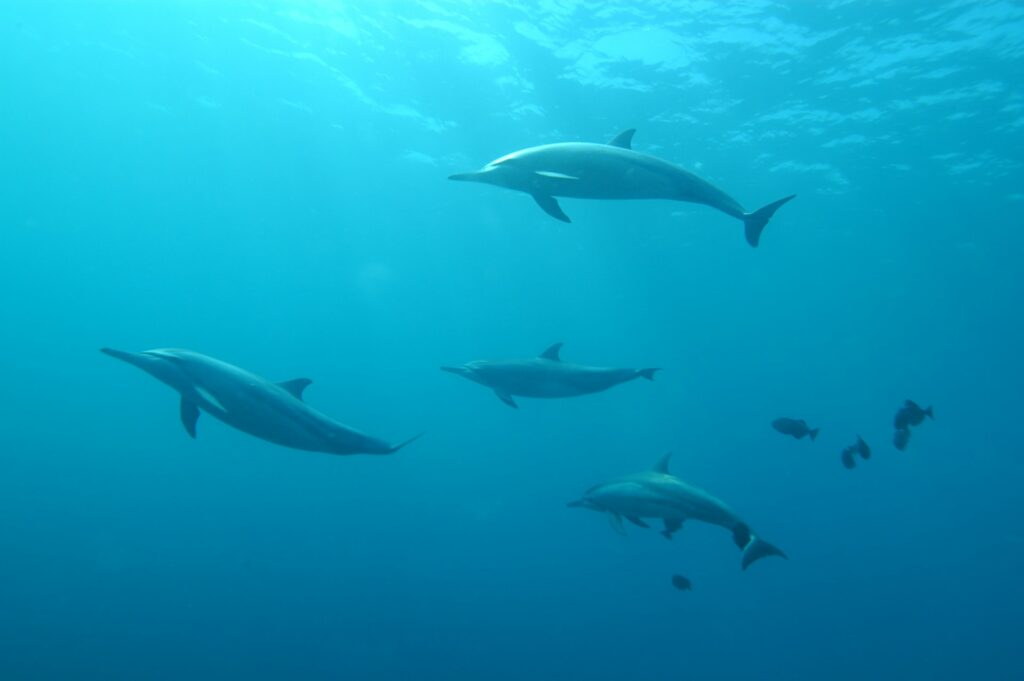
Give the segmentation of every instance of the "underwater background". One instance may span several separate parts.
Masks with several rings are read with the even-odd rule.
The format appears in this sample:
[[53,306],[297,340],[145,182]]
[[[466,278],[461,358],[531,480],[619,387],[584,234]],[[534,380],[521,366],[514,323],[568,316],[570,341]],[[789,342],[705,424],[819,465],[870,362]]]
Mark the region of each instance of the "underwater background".
[[[164,2],[11,0],[0,5],[0,679],[1021,679],[1024,548],[1021,445],[1024,219],[1024,4],[1017,2],[751,2],[421,1]],[[518,148],[561,141],[605,141],[635,126],[634,146],[695,171],[752,208],[795,192],[752,250],[739,222],[705,206],[667,201],[561,201],[573,223],[553,221],[525,194],[446,180]],[[309,376],[308,404],[389,442],[427,434],[394,456],[333,456],[279,448],[204,417],[195,442],[183,430],[171,389],[98,353],[103,345],[132,350],[177,346],[209,354],[276,381]],[[647,468],[671,450],[673,473],[723,499],[789,555],[740,570],[740,555],[723,529],[691,522],[671,541],[631,525],[622,538],[596,513],[565,507],[593,484]],[[476,359],[535,356],[557,341],[567,362],[664,368],[657,378],[570,400],[522,400],[514,411],[488,391],[438,369]],[[936,409],[902,453],[892,446],[892,416],[907,397]],[[769,427],[777,416],[797,416],[822,429],[817,441],[787,439]],[[860,433],[874,448],[874,457],[846,471],[838,455]],[[672,588],[673,573],[693,580],[691,593]]]

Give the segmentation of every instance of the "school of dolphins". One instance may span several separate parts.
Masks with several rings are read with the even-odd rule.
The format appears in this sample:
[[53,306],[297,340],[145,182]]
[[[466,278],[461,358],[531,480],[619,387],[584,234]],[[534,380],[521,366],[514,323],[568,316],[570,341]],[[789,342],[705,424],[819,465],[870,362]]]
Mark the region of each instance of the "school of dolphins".
[[[606,144],[570,142],[531,147],[502,156],[477,171],[452,175],[451,180],[485,183],[530,194],[542,211],[559,220],[570,222],[556,199],[663,199],[707,205],[743,222],[746,243],[757,248],[765,227],[777,210],[795,197],[790,195],[750,212],[727,193],[694,174],[670,162],[632,149],[633,130],[627,130]],[[187,433],[195,439],[200,415],[205,413],[241,431],[274,444],[295,449],[341,455],[395,453],[423,434],[393,443],[349,427],[306,404],[302,393],[312,382],[305,377],[276,383],[215,358],[185,349],[162,349],[134,352],[103,348],[101,352],[139,368],[180,394],[180,418]],[[567,505],[605,513],[615,531],[624,532],[623,521],[648,529],[649,521],[661,524],[661,534],[670,540],[688,519],[724,527],[740,551],[742,569],[768,556],[788,557],[781,549],[768,542],[726,503],[670,473],[668,454],[648,469],[595,485]],[[506,360],[480,360],[440,368],[488,388],[505,404],[518,409],[516,398],[567,398],[601,392],[636,379],[654,380],[658,368],[612,368],[573,363],[561,359],[562,343],[556,343],[537,356]],[[907,399],[894,418],[893,446],[903,451],[909,442],[910,429],[933,417],[933,411]],[[819,431],[798,418],[780,417],[770,425],[781,434],[814,441]],[[851,469],[871,456],[871,448],[860,436],[839,455],[843,467]],[[676,574],[671,581],[680,590],[690,590],[690,580]]]

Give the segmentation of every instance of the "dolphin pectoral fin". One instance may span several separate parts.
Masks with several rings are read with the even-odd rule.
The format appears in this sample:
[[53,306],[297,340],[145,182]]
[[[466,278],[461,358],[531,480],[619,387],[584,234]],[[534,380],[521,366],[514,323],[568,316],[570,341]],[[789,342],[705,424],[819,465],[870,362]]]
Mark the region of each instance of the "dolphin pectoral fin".
[[636,516],[624,516],[632,523],[640,527],[645,528],[649,528],[650,526],[640,518]]
[[761,233],[768,222],[777,210],[783,205],[797,196],[791,195],[767,205],[751,213],[744,214],[742,218],[745,226],[745,236],[748,243],[752,248],[758,246]]
[[514,400],[511,394],[497,389],[494,389],[495,394],[501,401],[510,406],[514,408],[518,409],[518,405]]
[[631,149],[631,141],[637,129],[629,129],[620,133],[608,143],[608,145],[627,149]]
[[613,530],[618,534],[625,536],[626,534],[622,521],[622,517],[618,513],[609,512],[608,514],[609,522]]
[[551,196],[546,196],[534,194],[533,197],[540,208],[554,218],[567,223],[571,222],[570,218],[563,212],[560,206],[555,198]]
[[307,378],[299,378],[288,381],[280,382],[277,384],[284,389],[297,399],[303,400],[303,390],[312,383],[312,380]]
[[673,534],[681,529],[683,524],[682,520],[665,518],[663,522],[664,528],[661,534],[667,539],[672,539]]
[[767,542],[755,536],[754,535],[743,551],[742,562],[741,562],[743,571],[752,563],[762,558],[775,555],[787,559],[789,558],[782,550]]
[[200,411],[195,403],[183,397],[182,396],[180,404],[180,416],[184,427],[190,436],[194,439],[196,438],[196,424],[200,415]]

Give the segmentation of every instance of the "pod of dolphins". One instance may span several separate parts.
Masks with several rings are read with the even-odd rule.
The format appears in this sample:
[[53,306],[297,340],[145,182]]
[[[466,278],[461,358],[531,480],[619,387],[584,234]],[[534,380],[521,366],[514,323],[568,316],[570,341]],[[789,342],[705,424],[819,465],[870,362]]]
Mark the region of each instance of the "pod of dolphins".
[[[180,396],[179,415],[186,432],[194,439],[202,412],[234,428],[271,443],[295,449],[341,455],[395,453],[420,437],[422,433],[395,443],[361,432],[334,419],[307,405],[303,394],[312,381],[304,377],[276,383],[231,364],[190,350],[162,349],[134,352],[103,348],[101,352],[137,367],[174,389]],[[632,150],[633,129],[629,129],[605,144],[570,142],[531,147],[502,156],[477,171],[452,175],[449,179],[489,184],[530,194],[544,212],[561,221],[570,222],[556,198],[608,199],[663,199],[707,205],[743,222],[746,243],[757,248],[764,228],[776,211],[796,195],[784,197],[749,213],[729,194],[671,162]],[[623,518],[637,526],[649,529],[648,519],[662,523],[661,534],[669,540],[690,519],[726,528],[742,554],[741,565],[744,570],[762,557],[787,555],[761,537],[723,501],[669,473],[669,455],[665,455],[652,468],[593,486],[569,506],[589,509],[605,514],[616,531],[623,533]],[[560,359],[561,343],[556,343],[536,357],[506,360],[479,360],[441,369],[487,387],[509,407],[519,408],[514,398],[563,398],[597,393],[638,378],[653,380],[658,368],[609,368],[570,363]],[[932,416],[931,408],[924,410],[909,400],[896,416],[896,447],[903,449],[909,439],[909,428]],[[776,430],[791,437],[816,439],[818,432],[799,419],[781,418],[771,423]],[[867,460],[871,449],[859,438],[842,453],[844,466],[852,469],[853,452]],[[690,590],[691,582],[682,575],[673,575],[672,582],[677,589]]]

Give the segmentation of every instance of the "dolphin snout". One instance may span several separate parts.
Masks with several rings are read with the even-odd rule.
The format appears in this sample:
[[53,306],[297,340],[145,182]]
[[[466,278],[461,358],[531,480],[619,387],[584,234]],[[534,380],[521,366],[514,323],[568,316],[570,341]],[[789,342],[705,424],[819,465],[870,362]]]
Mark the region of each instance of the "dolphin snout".
[[586,505],[586,501],[582,499],[572,501],[567,504],[567,507],[582,507]]
[[440,366],[441,370],[447,372],[456,374],[461,375],[468,373],[468,371],[465,367],[445,366]]
[[140,361],[139,353],[128,352],[106,347],[104,347],[99,350],[106,355],[131,363],[136,364]]
[[449,176],[448,180],[463,181],[478,181],[481,173],[473,171],[475,172],[459,173],[453,174]]

